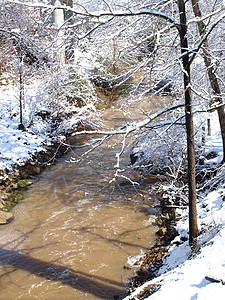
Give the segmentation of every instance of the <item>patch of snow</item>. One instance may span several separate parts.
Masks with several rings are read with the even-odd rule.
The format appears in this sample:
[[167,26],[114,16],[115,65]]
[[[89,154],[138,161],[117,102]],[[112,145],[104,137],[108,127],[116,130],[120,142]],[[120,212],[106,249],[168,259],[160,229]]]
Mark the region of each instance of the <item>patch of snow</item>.
[[[20,164],[24,161],[30,159],[33,153],[44,150],[43,142],[48,140],[47,136],[42,132],[43,128],[43,123],[41,127],[41,122],[36,119],[37,125],[33,127],[33,131],[31,128],[24,131],[18,129],[19,123],[19,101],[17,97],[17,91],[13,85],[6,86],[1,87],[0,92],[0,159],[0,169],[11,169],[12,165],[16,164]],[[29,120],[28,115],[28,111],[33,109],[33,106],[29,107],[27,102],[26,104],[26,111],[24,107],[24,121],[26,124]],[[36,133],[35,135],[34,130]]]
[[209,153],[213,151],[213,152],[217,153],[218,156],[213,159],[208,160],[207,163],[213,164],[217,164],[221,162],[222,161],[223,153],[223,149],[220,131],[218,130],[219,126],[219,121],[216,113],[212,113],[208,115],[208,119],[210,120],[211,128],[211,136],[207,136],[206,139],[206,146],[205,144],[206,150],[206,154]]

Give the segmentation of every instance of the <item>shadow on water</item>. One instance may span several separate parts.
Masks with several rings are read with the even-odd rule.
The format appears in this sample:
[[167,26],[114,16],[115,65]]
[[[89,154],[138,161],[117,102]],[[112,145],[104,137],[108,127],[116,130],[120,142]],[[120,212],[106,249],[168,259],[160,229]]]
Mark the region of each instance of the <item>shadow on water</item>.
[[117,299],[121,297],[125,296],[124,290],[124,286],[119,282],[112,280],[107,279],[99,276],[92,276],[86,273],[82,272],[77,272],[70,268],[68,268],[51,263],[40,260],[20,253],[12,250],[4,249],[0,246],[0,265],[10,265],[15,268],[23,270],[52,281],[58,281],[75,289],[88,293],[92,294],[102,299],[112,299],[112,294]]
[[[137,243],[135,243],[127,242],[121,239],[115,238],[109,238],[102,235],[98,233],[92,232],[90,231],[99,227],[86,227],[84,226],[78,229],[81,230],[79,231],[90,234],[96,238],[103,240],[109,243],[115,244],[119,244],[123,246],[128,246],[140,249],[141,248],[146,251],[150,248],[149,247],[145,247]],[[127,230],[120,234],[120,238],[121,237],[133,232],[137,232],[144,229],[151,228],[152,226],[153,225],[149,225],[149,226],[138,228],[135,230]],[[72,229],[71,231],[73,231]]]

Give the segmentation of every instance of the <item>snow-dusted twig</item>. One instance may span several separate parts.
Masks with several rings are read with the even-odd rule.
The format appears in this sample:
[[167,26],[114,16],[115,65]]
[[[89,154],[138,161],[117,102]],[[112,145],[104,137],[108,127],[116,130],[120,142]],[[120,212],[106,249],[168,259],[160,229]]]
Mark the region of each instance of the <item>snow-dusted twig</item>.
[[211,25],[210,29],[206,32],[199,42],[197,46],[194,48],[189,50],[188,52],[191,53],[191,52],[193,53],[191,57],[189,59],[189,63],[192,63],[197,54],[204,44],[208,37],[214,29],[225,17],[225,13],[217,19],[215,23]]
[[[109,19],[104,21],[98,22],[96,26],[95,26],[90,30],[81,36],[78,36],[78,39],[81,40],[87,37],[88,36],[101,26],[104,25],[105,25],[111,21],[112,21],[114,17],[112,17]],[[70,26],[70,28],[74,27],[75,26]]]
[[192,19],[187,22],[187,26],[191,25],[190,24],[202,22],[220,13],[225,10],[225,7],[221,7],[223,8],[219,8],[218,10],[213,11],[210,13],[200,18],[198,17],[196,17]]
[[108,136],[105,136],[99,139],[98,138],[96,142],[95,140],[95,144],[93,143],[91,144],[91,148],[84,152],[81,156],[81,158],[77,159],[71,158],[70,162],[76,162],[76,163],[81,161],[83,157],[87,156],[88,154],[100,146],[109,138],[110,138],[110,135],[106,135]]

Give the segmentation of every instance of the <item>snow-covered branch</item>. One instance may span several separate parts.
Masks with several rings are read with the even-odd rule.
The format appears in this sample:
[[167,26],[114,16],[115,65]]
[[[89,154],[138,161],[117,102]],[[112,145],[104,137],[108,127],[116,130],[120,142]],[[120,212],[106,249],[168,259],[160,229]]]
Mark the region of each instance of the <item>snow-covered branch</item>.
[[157,10],[145,8],[140,9],[118,10],[112,11],[112,8],[108,11],[92,11],[94,12],[88,11],[88,10],[85,6],[78,4],[76,4],[82,8],[82,10],[78,10],[74,8],[64,5],[56,5],[58,6],[43,4],[45,3],[35,2],[37,3],[29,2],[25,2],[13,0],[7,0],[7,2],[26,6],[31,7],[36,7],[50,9],[62,9],[73,12],[77,15],[81,16],[98,18],[105,17],[123,17],[134,16],[149,15],[159,17],[167,21],[172,24],[176,27],[180,28],[180,24],[172,17],[169,16],[169,15]]
[[182,55],[187,55],[187,53],[193,53],[189,60],[190,63],[192,63],[192,62],[196,56],[198,52],[202,47],[209,36],[215,28],[225,17],[225,13],[224,13],[216,20],[217,21],[213,23],[210,28],[201,39],[198,44],[195,48],[191,49]]
[[191,25],[190,24],[202,22],[224,11],[225,11],[225,7],[221,7],[223,8],[219,8],[219,9],[208,14],[200,18],[198,17],[192,19],[187,22],[187,26]]
[[[111,17],[111,18],[104,21],[98,22],[97,21],[97,25],[96,25],[90,30],[84,34],[79,36],[78,37],[79,40],[86,38],[88,36],[100,27],[100,26],[105,25],[111,21],[112,21],[114,17]],[[70,28],[77,26],[77,23],[76,25],[70,26]]]

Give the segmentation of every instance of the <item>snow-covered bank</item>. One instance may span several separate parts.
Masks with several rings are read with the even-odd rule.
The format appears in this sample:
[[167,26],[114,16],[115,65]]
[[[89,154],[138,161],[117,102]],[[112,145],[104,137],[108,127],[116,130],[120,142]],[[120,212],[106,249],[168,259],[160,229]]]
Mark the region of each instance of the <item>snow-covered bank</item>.
[[[224,299],[225,286],[222,284],[225,279],[225,259],[224,255],[225,239],[225,188],[224,184],[225,172],[225,168],[222,166],[217,176],[217,185],[215,185],[215,177],[208,184],[208,189],[203,192],[199,190],[198,197],[198,222],[200,234],[198,240],[197,250],[195,253],[191,252],[188,241],[183,242],[188,236],[188,209],[183,209],[178,211],[182,216],[177,225],[177,229],[180,234],[170,245],[169,252],[164,258],[164,264],[158,272],[158,277],[155,278],[136,289],[131,295],[125,298],[126,300],[131,299],[139,299],[143,293],[154,287],[159,290],[151,295],[141,299],[197,299]],[[211,115],[212,132],[212,136],[206,138],[206,153],[213,150],[218,156],[207,161],[207,163],[216,165],[222,158],[222,143],[219,131],[219,126],[216,113]],[[212,282],[214,278],[216,282]]]
[[[96,100],[95,90],[86,73],[81,69],[78,70],[74,67],[65,68],[58,71],[54,78],[49,74],[31,77],[21,87],[16,80],[1,80],[0,89],[0,170],[11,170],[13,165],[20,165],[24,162],[31,159],[33,155],[41,151],[45,151],[45,147],[51,145],[54,141],[61,142],[68,135],[79,127],[91,126],[97,114],[95,108],[94,104]],[[19,130],[20,121],[22,114],[22,123],[26,130]],[[20,103],[21,94],[22,92],[22,103]]]
[[[30,106],[26,102],[24,109],[24,121],[29,122],[27,116],[33,114],[34,119],[33,121],[39,126],[35,126],[28,128],[24,131],[18,129],[19,124],[19,104],[18,93],[13,85],[1,86],[0,93],[0,163],[0,170],[11,169],[12,165],[21,164],[25,161],[31,158],[32,154],[44,150],[43,144],[46,144],[51,142],[50,138],[45,134],[43,133],[44,125],[45,124],[41,124],[41,118],[35,115],[34,107]],[[30,92],[34,92],[34,86],[32,85],[29,89]],[[30,93],[29,97],[31,99],[32,95]]]

